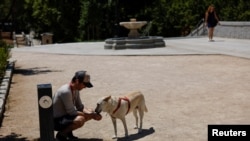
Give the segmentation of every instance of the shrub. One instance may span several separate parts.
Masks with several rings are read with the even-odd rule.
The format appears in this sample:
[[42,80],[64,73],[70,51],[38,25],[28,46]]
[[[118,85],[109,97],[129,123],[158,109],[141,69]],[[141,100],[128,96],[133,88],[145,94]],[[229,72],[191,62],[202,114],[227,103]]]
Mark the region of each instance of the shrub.
[[8,60],[10,56],[10,50],[11,46],[7,44],[2,40],[0,38],[0,83],[1,81],[1,80],[4,75],[6,69],[7,63],[8,65]]

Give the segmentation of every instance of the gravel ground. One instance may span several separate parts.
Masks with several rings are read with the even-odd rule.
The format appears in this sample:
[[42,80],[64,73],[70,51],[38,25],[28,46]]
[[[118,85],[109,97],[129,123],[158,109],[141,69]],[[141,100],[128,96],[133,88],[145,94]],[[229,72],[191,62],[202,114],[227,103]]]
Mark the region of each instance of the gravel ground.
[[[143,129],[143,133],[138,135],[136,130],[132,129],[135,121],[131,113],[126,117],[130,138],[124,139],[124,130],[121,121],[118,121],[118,140],[137,140],[150,141],[154,140],[183,141],[207,141],[207,124],[245,124],[250,123],[249,101],[250,61],[246,59],[228,56],[218,55],[157,56],[87,56],[34,53],[14,52],[11,57],[16,60],[15,69],[9,94],[2,126],[0,129],[0,140],[37,140],[40,136],[37,93],[37,84],[51,83],[53,92],[62,85],[70,81],[75,71],[83,69],[87,70],[91,76],[91,80],[94,86],[92,89],[85,89],[81,91],[81,96],[86,107],[95,108],[96,102],[100,97],[108,95],[121,95],[135,90],[139,90],[145,95],[146,103],[149,112],[145,113]],[[103,118],[100,122],[92,120],[88,122],[81,128],[73,132],[76,136],[80,137],[80,141],[92,140],[109,141],[114,133],[112,122],[108,115],[102,112]]]

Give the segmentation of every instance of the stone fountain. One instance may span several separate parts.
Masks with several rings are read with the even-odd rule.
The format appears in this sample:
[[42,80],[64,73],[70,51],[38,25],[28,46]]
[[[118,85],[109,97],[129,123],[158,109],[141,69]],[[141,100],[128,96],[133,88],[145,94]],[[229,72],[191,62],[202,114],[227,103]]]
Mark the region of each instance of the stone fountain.
[[145,21],[135,21],[137,20],[133,18],[128,22],[121,22],[119,23],[120,25],[125,27],[126,28],[130,30],[129,34],[128,35],[129,38],[138,38],[140,35],[137,30],[141,28],[143,26],[147,24],[147,22]]
[[112,38],[106,39],[105,42],[104,48],[107,49],[128,49],[126,48],[133,49],[137,49],[152,48],[161,47],[165,47],[165,43],[163,39],[163,37],[157,36],[141,36],[138,31],[138,29],[142,28],[143,26],[147,24],[147,22],[145,21],[136,21],[135,17],[129,20],[131,21],[125,22],[120,22],[119,24],[124,27],[130,30],[128,34],[128,37]]

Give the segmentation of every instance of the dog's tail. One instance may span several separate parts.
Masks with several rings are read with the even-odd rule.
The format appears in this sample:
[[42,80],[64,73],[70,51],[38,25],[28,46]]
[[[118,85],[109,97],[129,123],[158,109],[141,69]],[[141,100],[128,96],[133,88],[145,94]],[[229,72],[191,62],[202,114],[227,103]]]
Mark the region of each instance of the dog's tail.
[[143,96],[143,107],[142,107],[144,110],[144,112],[148,112],[148,110],[145,102],[145,98]]
[[142,105],[144,106],[142,107],[144,111],[144,112],[148,112],[148,110],[146,106],[144,95],[142,95],[143,103]]
[[148,112],[148,110],[145,103],[144,104],[144,111],[147,112]]

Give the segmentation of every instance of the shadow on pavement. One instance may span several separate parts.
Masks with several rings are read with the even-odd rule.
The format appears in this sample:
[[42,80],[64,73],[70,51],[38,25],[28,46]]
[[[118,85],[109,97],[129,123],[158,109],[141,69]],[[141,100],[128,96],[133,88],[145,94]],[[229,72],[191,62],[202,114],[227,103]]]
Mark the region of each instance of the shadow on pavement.
[[21,138],[22,135],[14,133],[10,133],[12,134],[5,136],[1,136],[0,134],[0,141],[30,141],[26,139],[28,138],[22,137]]
[[[10,135],[4,136],[2,137],[0,134],[0,141],[41,141],[40,138],[31,140],[26,139],[28,138],[23,137],[22,138],[20,134],[12,133]],[[91,138],[87,139],[83,138],[80,138],[75,141],[103,141],[103,139]],[[53,140],[57,141],[56,139]]]
[[225,42],[225,40],[216,40],[213,42]]
[[153,127],[152,127],[148,129],[142,129],[142,133],[138,134],[134,134],[130,135],[129,136],[128,138],[124,137],[122,138],[118,138],[117,141],[132,141],[137,140],[144,137],[154,133],[155,131]]
[[80,139],[75,140],[78,141],[103,141],[103,139],[89,138],[91,139],[78,138]]
[[44,74],[52,72],[63,72],[60,70],[50,70],[46,68],[48,67],[36,67],[34,68],[29,68],[25,69],[15,68],[14,72],[12,73],[16,74],[29,75],[31,75]]

